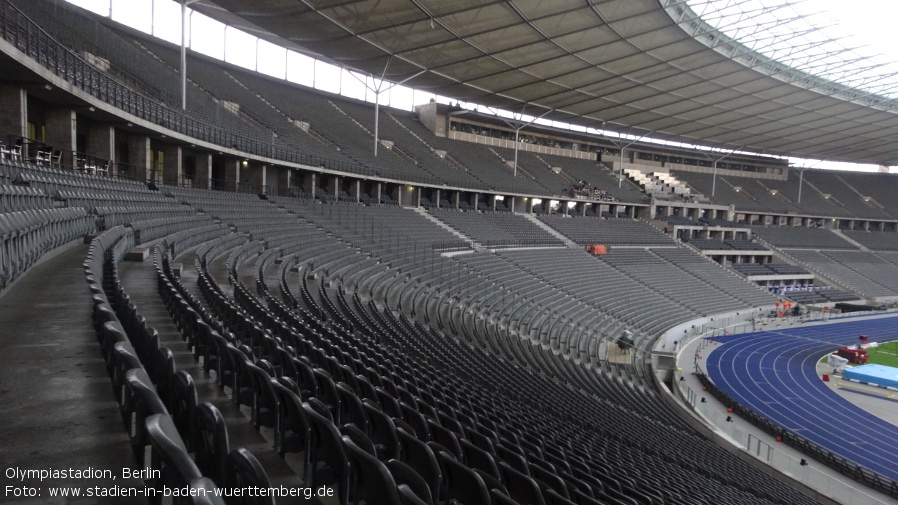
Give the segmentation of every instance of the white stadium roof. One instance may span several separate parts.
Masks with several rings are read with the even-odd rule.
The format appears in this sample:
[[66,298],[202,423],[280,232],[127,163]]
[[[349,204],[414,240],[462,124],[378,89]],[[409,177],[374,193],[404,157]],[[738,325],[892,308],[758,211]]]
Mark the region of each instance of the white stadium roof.
[[[756,0],[410,0],[199,0],[190,7],[252,34],[368,74],[452,98],[510,110],[584,126],[680,142],[778,155],[898,166],[898,105],[895,74],[840,38],[828,36],[792,3],[757,7]],[[799,24],[783,29],[786,20]]]

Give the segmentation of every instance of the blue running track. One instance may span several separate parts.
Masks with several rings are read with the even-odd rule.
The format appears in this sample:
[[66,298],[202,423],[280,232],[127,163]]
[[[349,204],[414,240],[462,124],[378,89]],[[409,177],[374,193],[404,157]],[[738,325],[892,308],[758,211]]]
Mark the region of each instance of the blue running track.
[[723,337],[707,358],[707,373],[712,382],[741,404],[768,418],[775,423],[859,465],[898,482],[898,467],[895,463],[895,456],[898,452],[898,427],[858,408],[829,389],[817,374],[816,365],[819,359],[839,346],[856,344],[860,334],[867,334],[871,343],[898,340],[898,316],[769,331]]

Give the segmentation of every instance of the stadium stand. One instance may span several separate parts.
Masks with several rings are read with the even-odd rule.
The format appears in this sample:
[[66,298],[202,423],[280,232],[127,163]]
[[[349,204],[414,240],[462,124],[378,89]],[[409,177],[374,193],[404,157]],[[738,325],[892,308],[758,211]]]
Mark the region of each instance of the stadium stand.
[[863,245],[863,246],[875,251],[898,251],[898,233],[886,231],[870,231],[848,230],[843,230],[842,233],[850,239]]
[[[177,427],[177,409],[181,407],[174,392],[170,392],[172,378],[166,375],[168,368],[154,356],[163,351],[154,351],[142,340],[150,337],[130,333],[135,331],[143,331],[143,335],[152,335],[154,331],[150,328],[140,330],[139,318],[147,309],[138,314],[133,308],[128,309],[125,300],[142,300],[138,296],[139,284],[134,284],[126,278],[122,281],[115,279],[118,263],[133,246],[139,243],[152,241],[161,236],[171,236],[169,245],[163,248],[158,248],[154,254],[163,272],[171,259],[159,260],[159,256],[164,250],[168,256],[171,250],[188,250],[193,246],[215,237],[207,233],[197,234],[198,229],[205,229],[220,236],[229,230],[222,225],[236,226],[238,230],[252,231],[254,239],[248,243],[245,235],[228,235],[238,239],[221,242],[221,238],[211,242],[212,247],[204,246],[200,255],[200,265],[209,263],[216,254],[220,257],[228,257],[229,278],[235,281],[240,278],[235,276],[240,264],[255,256],[255,251],[262,251],[258,246],[248,249],[251,244],[261,244],[255,241],[264,238],[273,247],[278,247],[278,237],[287,222],[280,223],[279,219],[296,220],[296,215],[283,212],[288,208],[279,206],[281,202],[266,202],[252,195],[224,195],[196,190],[169,188],[168,191],[178,200],[192,202],[191,208],[202,209],[203,214],[191,219],[183,218],[174,222],[157,220],[142,221],[126,228],[120,225],[113,226],[103,236],[105,240],[96,243],[98,248],[92,257],[109,258],[106,266],[92,267],[92,273],[104,271],[113,276],[112,291],[104,290],[123,323],[123,327],[141,362],[153,363],[152,367],[146,365],[148,378],[139,379],[139,374],[126,374],[133,395],[138,394],[144,395],[137,405],[145,404],[152,410],[141,410],[145,407],[137,407],[141,419],[147,419],[147,428],[146,435],[139,435],[133,442],[137,448],[144,444],[159,444],[157,430],[168,432],[167,439],[176,437],[171,427],[165,428],[167,421],[153,415],[153,404],[159,405],[160,400],[165,406],[166,412],[173,416],[171,424]],[[425,243],[434,244],[445,241],[452,236],[440,228],[425,220],[413,212],[394,207],[368,207],[340,205],[323,206],[319,204],[297,201],[288,206],[295,209],[302,208],[307,216],[319,222],[341,223],[355,232],[374,221],[365,222],[360,217],[360,212],[363,208],[368,216],[373,211],[382,227],[373,233],[384,234],[387,229],[400,230],[415,230],[410,232]],[[229,321],[237,325],[233,317],[240,312],[233,314],[227,318],[215,320],[207,316],[195,319],[175,317],[174,322],[179,329],[193,356],[202,357],[202,361],[217,362],[217,367],[224,367],[223,349],[219,349],[219,354],[213,358],[212,341],[215,337],[202,337],[203,328],[202,321],[207,326],[225,331],[222,321]],[[260,390],[255,390],[251,378],[254,370],[253,365],[239,363],[231,359],[230,364],[237,367],[235,379],[245,374],[239,383],[234,382],[234,391],[246,391],[247,397],[256,398],[255,408],[262,408],[260,395],[267,394]],[[317,256],[311,261],[316,265],[315,269],[325,275],[334,275],[330,266],[335,259],[325,252],[335,250],[330,247],[325,249],[319,248],[308,248],[308,254],[314,254],[315,249],[327,254],[323,257]],[[262,352],[255,368],[263,366],[266,358],[274,359],[275,354],[265,354],[272,351],[266,351],[265,338],[260,336],[260,340],[250,339],[244,341],[252,352]],[[181,298],[171,298],[169,302],[169,311],[177,304],[185,310],[189,308],[196,314],[202,314],[203,305],[199,303],[186,303],[190,298],[181,293]],[[382,259],[386,259],[392,246],[390,241],[381,245]],[[233,326],[234,335],[246,335],[251,327],[243,325],[241,330]],[[569,251],[586,261],[595,264],[595,260],[579,251]],[[147,387],[148,381],[155,383],[157,391],[161,391],[159,399],[153,399],[152,386]],[[195,471],[189,470],[180,478],[189,479],[199,478]],[[306,301],[311,307],[316,298],[310,294],[306,294]],[[262,411],[257,411],[252,422],[261,422]],[[206,296],[213,296],[211,280],[206,289]],[[178,436],[185,440],[191,437],[182,431]],[[234,297],[241,293],[239,284],[234,289]],[[319,297],[317,303],[327,305],[327,300]],[[183,460],[183,455],[176,454],[169,457]],[[512,258],[517,258],[522,254],[509,252]],[[241,394],[234,393],[235,401],[240,401]],[[140,306],[148,307],[152,305],[145,300]],[[213,224],[210,219],[220,220],[222,224]],[[609,284],[602,282],[602,286],[607,291]],[[303,241],[296,240],[291,243],[296,245]],[[535,262],[540,260],[532,258],[527,262]],[[111,285],[104,280],[97,283]],[[219,372],[224,374],[224,368],[218,368]],[[136,238],[138,229],[140,233],[140,239]],[[162,407],[158,406],[154,410],[161,411]],[[225,306],[220,304],[220,310],[224,310]],[[152,204],[145,201],[144,207]],[[127,267],[123,272],[133,270]],[[322,311],[335,310],[321,308]],[[163,327],[161,322],[155,326]],[[558,364],[568,363],[561,360]],[[238,372],[241,367],[246,371]],[[113,251],[107,255],[104,251]],[[351,380],[344,375],[344,380]],[[177,447],[180,442],[173,442]],[[626,224],[630,221],[619,221]],[[192,232],[186,235],[183,231]],[[251,296],[245,293],[240,296]],[[562,248],[559,252],[567,252]],[[125,291],[129,285],[133,287]],[[333,316],[334,312],[326,312]],[[107,345],[107,350],[113,346]],[[337,369],[331,368],[332,373]],[[114,359],[111,355],[107,359]],[[508,218],[519,219],[513,216]]]
[[580,218],[571,218],[555,215],[539,216],[539,219],[580,245],[600,244],[611,245],[671,246],[675,245],[670,238],[662,234],[643,221],[623,219],[604,219],[588,217]]
[[[875,279],[871,278],[855,269],[855,265],[845,264],[834,258],[845,258],[840,251],[819,251],[794,249],[787,252],[813,271],[832,278],[851,290],[869,297],[884,297],[893,296],[893,292],[879,282],[879,275],[874,275]],[[846,255],[856,253],[846,251]],[[857,251],[858,255],[863,254]]]
[[745,275],[778,275],[801,274],[808,274],[807,270],[801,267],[788,264],[783,264],[771,263],[767,264],[749,263],[738,263],[731,265],[733,269]]
[[[894,219],[898,216],[898,209],[895,205],[894,200],[890,195],[889,189],[896,180],[895,174],[860,174],[849,172],[836,172],[834,176],[840,185],[856,195],[860,195],[863,204],[856,204],[855,207],[863,209],[867,212],[875,213],[879,218]],[[846,201],[857,201],[846,198]]]
[[767,226],[763,227],[752,226],[752,232],[765,241],[777,247],[784,248],[819,249],[843,249],[848,250],[857,249],[854,245],[848,242],[830,230],[822,228]]
[[[116,402],[110,412],[121,414],[120,444],[104,464],[158,470],[161,477],[144,482],[149,489],[331,486],[339,503],[415,503],[676,504],[812,504],[814,500],[714,443],[684,421],[651,385],[651,344],[672,326],[721,314],[772,306],[777,297],[674,241],[644,219],[541,215],[535,220],[515,214],[499,200],[496,212],[406,208],[385,195],[358,203],[340,186],[322,198],[322,184],[290,195],[197,189],[156,181],[131,181],[28,162],[5,154],[0,165],[0,293],[14,306],[13,291],[49,253],[65,255],[58,267],[85,279],[89,290],[65,290],[50,299],[97,338],[98,370],[108,373],[113,391],[85,394],[84,402]],[[373,156],[372,106],[314,92],[193,57],[188,113],[177,113],[173,50],[92,23],[69,7],[17,0],[13,4],[59,39],[42,41],[108,60],[108,69],[84,70],[95,94],[115,80],[113,104],[141,103],[126,111],[195,139],[253,155],[339,171],[334,177],[364,175],[482,191],[492,190],[551,198],[574,178],[608,190],[606,201],[645,205],[649,199],[629,182],[620,186],[604,166],[574,158],[524,152],[516,178],[508,165],[510,151],[436,137],[411,114],[381,110],[382,150]],[[853,291],[872,297],[896,296],[898,284],[875,274],[898,268],[894,254],[862,251],[829,230],[754,226],[753,233],[814,269],[832,272]],[[721,177],[714,200],[776,213],[798,208],[761,187],[740,191]],[[749,240],[692,240],[692,245],[745,251],[768,250]],[[851,239],[889,252],[891,241],[861,235],[887,232],[850,232]],[[602,244],[611,250],[599,256],[565,246],[551,228],[580,246]],[[833,301],[850,293],[822,290],[804,294],[806,300]],[[67,438],[76,439],[93,420],[81,411]],[[802,197],[802,209],[833,212],[828,203]],[[801,266],[774,264],[762,266],[771,273],[801,273]],[[49,402],[53,388],[31,388],[26,392]],[[633,349],[616,349],[626,331],[635,336]],[[702,174],[683,177],[697,188],[707,182]],[[703,220],[707,226],[730,226],[731,220]],[[70,444],[50,436],[43,444]]]
[[648,201],[648,197],[627,178],[624,178],[619,188],[618,177],[614,174],[604,165],[591,160],[586,160],[579,158],[572,158],[548,154],[532,154],[539,160],[550,167],[560,167],[562,176],[568,176],[572,181],[585,181],[590,187],[594,187],[607,194],[613,200],[637,202]]
[[726,177],[718,176],[715,184],[713,174],[672,170],[672,174],[684,181],[704,195],[713,203],[720,204],[734,204],[739,211],[768,213],[773,211],[749,193],[741,189],[740,182],[735,182]]
[[462,212],[452,210],[444,211],[431,211],[432,215],[468,236],[487,246],[542,245],[562,245],[559,240],[526,219],[512,214],[488,212],[484,213]]

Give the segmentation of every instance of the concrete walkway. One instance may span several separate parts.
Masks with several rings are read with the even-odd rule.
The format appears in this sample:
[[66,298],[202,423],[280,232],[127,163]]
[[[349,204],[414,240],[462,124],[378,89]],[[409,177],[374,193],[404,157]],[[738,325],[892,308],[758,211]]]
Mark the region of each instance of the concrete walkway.
[[[0,460],[2,464],[4,493],[0,494],[0,502],[42,503],[117,504],[147,503],[144,497],[50,498],[50,487],[65,486],[79,490],[83,495],[91,488],[143,488],[144,482],[138,479],[122,479],[123,468],[135,468],[135,462],[91,321],[92,303],[82,267],[88,245],[75,245],[56,251],[34,266],[15,284],[0,296],[0,405],[3,413],[0,425]],[[21,470],[83,470],[89,468],[103,475],[80,478],[19,479],[8,476],[17,468]],[[40,495],[32,498],[16,497],[5,493],[6,485],[32,487]]]

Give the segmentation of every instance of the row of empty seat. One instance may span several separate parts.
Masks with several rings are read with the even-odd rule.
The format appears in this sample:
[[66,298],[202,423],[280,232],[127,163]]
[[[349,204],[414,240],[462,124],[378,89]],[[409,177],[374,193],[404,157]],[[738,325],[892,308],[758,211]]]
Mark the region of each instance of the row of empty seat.
[[[646,339],[672,324],[669,314],[687,319],[700,313],[687,307],[692,301],[671,302],[658,278],[644,277],[649,289],[606,260],[566,248],[464,254],[451,259],[433,252],[430,246],[458,238],[413,210],[282,198],[263,200],[254,196],[162,187],[161,192],[182,215],[159,215],[153,202],[135,203],[126,223],[116,224],[96,240],[90,263],[95,302],[102,351],[128,411],[140,419],[133,435],[136,450],[150,445],[171,484],[226,487],[248,482],[265,482],[253,455],[237,449],[223,450],[214,437],[223,428],[212,409],[190,395],[190,382],[202,378],[171,367],[171,355],[188,350],[236,403],[249,410],[248,424],[275,431],[274,450],[303,456],[301,481],[332,485],[348,499],[371,496],[369,503],[389,503],[406,495],[430,504],[455,499],[463,503],[651,504],[656,503],[811,503],[781,484],[755,471],[694,433],[650,391],[607,374],[604,367],[587,368],[546,348],[555,340],[576,338],[551,311],[604,324],[610,336],[627,327],[641,327]],[[160,346],[140,317],[151,305],[135,306],[125,286],[116,282],[119,261],[134,245],[165,239],[154,255],[159,298],[185,340]],[[638,221],[579,218],[584,227],[589,219],[617,243],[632,228],[638,241],[659,244],[654,250],[632,249],[637,256],[669,262],[681,280],[724,271]],[[472,301],[487,318],[494,310],[511,317],[515,308],[549,317],[546,342],[509,334],[461,311],[446,314],[426,283],[440,283],[447,294]],[[173,274],[174,256],[199,244],[193,265],[203,301]],[[278,273],[296,296],[279,300],[267,286],[266,272],[288,255],[300,271]],[[537,230],[519,216],[502,215],[508,230]],[[584,293],[582,282],[597,271],[605,276]],[[369,273],[375,275],[374,288],[362,289]],[[201,443],[197,430],[211,438]],[[618,259],[631,260],[622,248]],[[693,261],[700,266],[675,267]]]
[[807,275],[809,272],[802,267],[788,264],[778,263],[761,264],[757,263],[735,263],[731,265],[734,270],[747,276],[768,275]]
[[688,242],[693,246],[702,250],[717,250],[728,251],[733,250],[733,254],[739,254],[735,251],[768,251],[767,247],[749,240],[730,240],[708,239],[690,239]]

